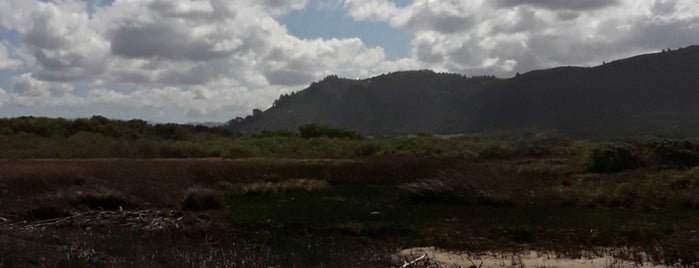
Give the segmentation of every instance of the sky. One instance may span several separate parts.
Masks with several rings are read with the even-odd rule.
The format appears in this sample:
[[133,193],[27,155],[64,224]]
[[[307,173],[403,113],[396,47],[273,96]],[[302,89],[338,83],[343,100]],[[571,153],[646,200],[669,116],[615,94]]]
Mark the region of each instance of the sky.
[[116,119],[138,118],[156,122],[187,122],[224,121],[249,114],[253,108],[267,109],[280,94],[300,90],[330,74],[350,78],[363,78],[402,70],[425,69],[469,75],[493,75],[504,78],[532,70],[565,65],[594,66],[603,62],[639,54],[699,44],[699,0],[310,0],[0,0],[0,118],[28,115],[73,118],[100,115]]

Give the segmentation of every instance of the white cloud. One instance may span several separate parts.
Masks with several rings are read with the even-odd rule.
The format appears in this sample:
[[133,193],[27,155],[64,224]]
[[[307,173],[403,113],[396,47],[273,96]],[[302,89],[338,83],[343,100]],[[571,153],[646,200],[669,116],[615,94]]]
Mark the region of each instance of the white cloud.
[[343,4],[349,10],[349,14],[356,20],[365,20],[388,21],[399,13],[400,9],[390,0],[345,0]]
[[367,48],[358,38],[301,39],[291,35],[277,20],[277,16],[309,6],[309,0],[278,1],[232,0],[116,0],[110,5],[100,7],[78,0],[45,1],[33,0],[9,0],[0,2],[0,27],[16,32],[19,36],[21,56],[33,75],[20,75],[15,82],[16,90],[30,78],[35,86],[30,90],[18,90],[11,94],[11,103],[26,105],[34,104],[55,105],[60,101],[38,101],[42,98],[51,99],[56,92],[38,90],[67,88],[73,98],[71,82],[95,85],[102,89],[92,89],[87,96],[76,96],[84,103],[108,103],[131,107],[151,107],[180,106],[191,111],[190,115],[205,116],[225,109],[245,113],[252,107],[265,108],[281,93],[302,87],[329,74],[360,75],[378,73],[382,66],[386,66],[383,48]]
[[0,43],[0,71],[5,70],[13,70],[17,69],[22,66],[22,62],[20,60],[12,58],[6,46],[2,43]]
[[90,90],[86,100],[90,103],[113,104],[129,107],[142,108],[152,108],[159,109],[177,107],[186,112],[184,115],[191,117],[202,117],[213,116],[217,117],[248,113],[254,108],[264,107],[268,105],[269,99],[277,98],[279,91],[274,88],[267,88],[251,90],[233,80],[224,78],[220,80],[201,85],[192,86],[186,89],[175,87],[141,87],[134,91],[127,93],[121,91],[99,88]]
[[659,0],[645,1],[623,0],[559,1],[551,0],[491,0],[455,0],[449,1],[415,0],[408,6],[398,7],[388,0],[345,0],[344,5],[351,17],[358,20],[383,21],[395,27],[413,34],[411,57],[418,66],[468,74],[492,74],[506,76],[519,72],[562,65],[595,65],[603,61],[666,48],[691,45],[699,42],[699,4],[693,0]]
[[327,40],[321,39],[306,40],[290,39],[285,43],[275,44],[260,64],[262,72],[267,79],[273,84],[293,86],[299,86],[333,73],[353,74],[360,70],[375,67],[384,60],[385,56],[383,50],[379,48],[368,48],[357,38],[349,39],[331,39]]
[[595,0],[573,1],[549,0],[493,0],[492,2],[503,7],[511,7],[523,5],[527,5],[549,9],[558,10],[591,10],[603,8],[618,5],[620,1],[618,0]]
[[7,96],[8,100],[6,102],[19,105],[26,106],[42,105],[43,106],[74,105],[81,104],[83,99],[73,94],[73,88],[70,84],[48,82],[37,80],[30,73],[26,73],[19,76],[14,76],[12,80],[14,91]]
[[5,104],[9,102],[9,97],[7,93],[1,87],[0,89],[0,107],[4,106]]
[[30,51],[37,65],[37,77],[44,80],[61,81],[71,81],[88,78],[101,73],[107,52],[108,44],[93,30],[89,26],[89,19],[86,3],[76,0],[67,0],[47,2],[33,0],[29,1],[22,1],[12,0],[0,2],[0,27],[16,31],[19,35],[23,45]]
[[279,15],[284,14],[293,10],[299,10],[305,8],[308,4],[309,0],[258,0],[251,3],[261,4],[264,8],[268,10],[274,15]]

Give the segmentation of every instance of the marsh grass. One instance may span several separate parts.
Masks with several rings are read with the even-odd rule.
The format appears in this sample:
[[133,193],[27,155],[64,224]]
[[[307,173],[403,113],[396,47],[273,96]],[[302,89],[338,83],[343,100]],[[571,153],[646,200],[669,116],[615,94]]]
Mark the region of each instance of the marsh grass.
[[[699,219],[699,169],[677,169],[662,167],[643,167],[611,174],[588,173],[570,158],[526,158],[490,160],[385,158],[377,157],[368,159],[328,160],[250,159],[246,160],[188,159],[0,160],[0,217],[21,220],[36,220],[88,209],[105,209],[125,206],[182,210],[183,221],[197,222],[204,227],[161,233],[135,232],[131,237],[115,228],[81,233],[47,229],[45,233],[16,235],[0,229],[0,256],[16,256],[4,262],[26,264],[33,259],[13,250],[17,248],[40,254],[59,266],[132,265],[179,267],[204,264],[218,266],[227,258],[237,258],[233,263],[240,267],[273,266],[296,267],[319,266],[350,267],[362,264],[372,267],[393,265],[386,259],[398,248],[429,246],[468,251],[539,248],[563,252],[601,247],[631,247],[647,253],[655,263],[696,262]],[[138,245],[136,237],[145,237],[146,245]],[[215,198],[217,205],[207,205],[209,197]],[[72,239],[78,240],[76,245],[66,245]]]
[[201,211],[214,210],[221,209],[223,205],[223,194],[219,191],[212,189],[206,188],[201,186],[189,187],[185,192],[185,196],[181,203],[181,208],[186,211]]
[[264,181],[248,183],[230,184],[224,184],[223,187],[232,194],[243,195],[251,195],[274,194],[286,192],[307,192],[325,189],[329,187],[329,183],[323,180],[303,179],[292,179],[288,180],[275,182]]

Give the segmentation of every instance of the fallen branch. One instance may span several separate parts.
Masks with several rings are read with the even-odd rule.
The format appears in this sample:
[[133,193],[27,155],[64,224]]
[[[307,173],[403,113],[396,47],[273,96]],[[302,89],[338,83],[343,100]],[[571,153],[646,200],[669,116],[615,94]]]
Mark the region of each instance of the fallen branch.
[[466,255],[466,259],[472,263],[472,267],[471,265],[470,268],[481,268],[483,264],[483,260],[482,259],[480,265],[476,266],[475,262],[470,258],[467,256]]
[[421,261],[427,258],[427,253],[426,253],[421,256],[409,262],[404,262],[403,266],[400,267],[402,268],[406,268],[414,265],[420,261]]

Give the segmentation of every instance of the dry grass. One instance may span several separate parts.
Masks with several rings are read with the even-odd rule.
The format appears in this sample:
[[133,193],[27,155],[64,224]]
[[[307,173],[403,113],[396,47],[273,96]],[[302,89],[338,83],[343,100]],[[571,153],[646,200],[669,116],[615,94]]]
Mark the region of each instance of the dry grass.
[[[371,204],[385,205],[383,212],[386,216],[392,207],[449,208],[480,207],[487,212],[493,206],[529,207],[533,210],[552,206],[661,209],[699,207],[699,169],[681,170],[638,169],[614,174],[592,174],[581,171],[575,163],[565,159],[525,159],[501,161],[375,159],[359,160],[303,160],[263,159],[241,160],[195,159],[180,160],[158,159],[150,160],[96,159],[92,160],[0,160],[0,216],[12,220],[40,220],[65,216],[76,211],[139,208],[177,210],[183,221],[197,222],[201,228],[171,233],[138,232],[129,234],[107,228],[97,231],[67,230],[49,230],[31,234],[11,234],[0,229],[0,264],[22,266],[36,260],[54,266],[75,267],[116,266],[178,267],[207,266],[226,267],[224,260],[237,267],[274,266],[310,266],[294,252],[274,251],[269,245],[276,245],[278,250],[293,241],[294,250],[303,250],[318,263],[332,263],[336,266],[380,266],[373,262],[387,256],[385,251],[363,251],[367,244],[351,245],[356,251],[345,257],[339,249],[347,241],[331,228],[318,230],[307,226],[265,221],[243,222],[240,226],[226,221],[232,200],[245,201],[252,212],[269,210],[280,206],[283,213],[296,214],[300,207],[314,212],[314,206],[323,206],[334,213],[347,214],[337,208],[353,209],[353,202],[362,202],[361,195]],[[564,231],[537,230],[519,226],[519,218],[511,217],[511,226],[503,227],[506,232],[486,233],[466,228],[451,228],[458,223],[446,220],[429,226],[436,236],[420,240],[427,244],[469,248],[463,243],[472,243],[476,248],[505,245],[533,240],[547,240],[560,234],[569,235]],[[655,237],[682,236],[689,227],[667,235],[660,229],[629,229],[625,237]],[[602,232],[592,237],[587,228],[575,242],[604,243],[615,246],[618,241],[603,241],[600,237],[616,237]],[[658,258],[672,254],[694,257],[699,255],[681,250],[669,243],[658,249]],[[297,200],[298,208],[283,210],[289,203],[277,202],[276,196],[308,199],[307,204]],[[430,217],[431,210],[422,216],[399,214],[407,222]],[[376,243],[359,230],[350,239]],[[339,222],[337,226],[358,226],[363,228],[362,222]],[[334,258],[348,258],[338,264],[324,258],[327,252]],[[356,263],[351,259],[362,254],[371,256]],[[366,230],[392,231],[370,226]],[[255,236],[252,241],[240,237],[251,234]],[[693,239],[682,245],[697,245]],[[280,242],[279,233],[289,237]],[[405,194],[413,203],[404,203]],[[462,216],[451,213],[447,219]],[[466,222],[466,227],[481,228]],[[249,224],[251,229],[243,229],[242,224]],[[383,193],[388,197],[372,198]],[[42,256],[45,260],[28,255]],[[323,199],[327,195],[336,199]],[[506,211],[511,208],[494,208]]]
[[[221,189],[222,185],[243,185],[251,189],[286,189],[323,187],[323,181],[334,184],[388,183],[415,180],[432,174],[444,164],[430,161],[392,159],[350,160],[302,160],[268,159],[234,160],[210,159],[151,159],[147,160],[131,159],[69,159],[65,160],[0,160],[0,212],[21,211],[38,207],[57,207],[68,209],[83,202],[74,202],[82,196],[88,199],[122,199],[126,205],[170,208],[179,206],[186,189],[196,186],[213,189]],[[289,180],[289,178],[306,178],[297,180]]]
[[222,209],[223,205],[223,193],[217,190],[211,189],[200,186],[196,186],[190,188],[186,190],[184,199],[181,203],[181,209],[188,211],[202,211]]
[[329,188],[329,183],[323,180],[303,179],[292,179],[278,182],[264,182],[266,181],[259,182],[236,184],[232,184],[222,185],[228,190],[235,194],[248,195],[273,194],[285,192],[300,191],[313,191],[325,189]]
[[402,184],[400,188],[408,193],[413,201],[421,203],[441,203],[522,206],[560,206],[631,208],[657,209],[664,208],[690,208],[699,207],[699,168],[686,171],[678,170],[659,170],[650,168],[640,169],[614,174],[596,174],[583,172],[561,160],[522,161],[471,163],[464,163],[456,167],[452,167],[426,179]]

